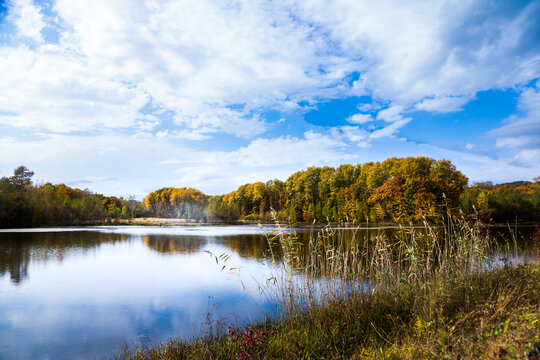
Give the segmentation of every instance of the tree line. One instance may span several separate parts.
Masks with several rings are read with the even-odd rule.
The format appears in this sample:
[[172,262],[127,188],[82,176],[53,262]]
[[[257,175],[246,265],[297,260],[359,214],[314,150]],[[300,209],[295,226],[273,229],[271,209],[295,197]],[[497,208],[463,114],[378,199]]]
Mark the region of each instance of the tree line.
[[436,160],[425,157],[409,157],[407,158],[390,158],[383,162],[372,162],[354,165],[343,165],[336,168],[330,167],[313,167],[294,173],[284,182],[277,180],[247,184],[228,194],[208,198],[208,210],[211,217],[220,220],[246,219],[251,220],[268,220],[272,218],[293,222],[311,222],[315,220],[320,222],[365,221],[388,222],[420,221],[425,218],[429,221],[436,219],[459,206],[459,198],[468,183],[467,177],[457,170],[451,162],[446,160]]
[[391,158],[384,161],[352,165],[347,164],[336,167],[313,167],[294,173],[285,181],[273,180],[242,185],[236,190],[223,195],[209,196],[196,189],[167,187],[153,191],[141,201],[101,195],[60,184],[56,185],[49,183],[37,186],[32,183],[33,172],[22,166],[16,169],[13,176],[0,178],[0,227],[11,227],[47,224],[69,224],[101,221],[116,218],[148,217],[179,218],[205,222],[264,221],[278,220],[285,222],[401,222],[440,221],[448,212],[480,217],[498,222],[528,221],[533,222],[540,221],[540,177],[531,182],[526,181],[497,185],[487,182],[467,186],[468,180],[449,160],[436,160],[426,157],[408,157],[404,158]]
[[[242,185],[236,190],[224,195],[208,196],[194,189],[163,188],[150,193],[143,201],[146,210],[159,217],[183,217],[206,221],[221,221],[230,222],[239,220],[256,221],[269,221],[275,219],[288,222],[340,222],[365,221],[388,222],[420,221],[424,219],[432,221],[459,207],[461,196],[469,180],[448,160],[436,160],[425,157],[409,157],[407,158],[390,158],[383,162],[372,162],[354,165],[343,165],[336,168],[330,167],[313,167],[294,173],[285,181],[273,180]],[[186,214],[186,208],[191,209],[190,214]]]
[[72,188],[64,184],[54,185],[50,183],[35,186],[32,182],[32,177],[34,173],[23,166],[19,166],[14,172],[13,176],[0,178],[0,228],[40,225],[67,224],[79,224],[98,222],[113,218],[127,218],[141,216],[144,211],[140,203],[133,199],[126,199],[92,193],[91,191]]
[[495,185],[491,182],[477,183],[467,186],[468,180],[449,160],[436,160],[425,157],[408,157],[404,158],[391,158],[384,161],[353,165],[344,165],[337,167],[313,167],[294,173],[284,182],[278,180],[242,185],[235,191],[224,195],[209,197],[207,201],[207,215],[214,221],[252,220],[265,221],[273,219],[292,222],[310,222],[316,220],[320,222],[401,222],[438,221],[449,213],[496,222],[540,222],[540,177],[535,178],[532,182],[524,181]]
[[490,218],[497,222],[513,222],[515,221],[536,222],[540,221],[540,177],[536,177],[532,182],[524,181],[495,185],[490,182],[478,183],[465,189],[460,198],[460,205],[462,210],[467,214],[476,213]]

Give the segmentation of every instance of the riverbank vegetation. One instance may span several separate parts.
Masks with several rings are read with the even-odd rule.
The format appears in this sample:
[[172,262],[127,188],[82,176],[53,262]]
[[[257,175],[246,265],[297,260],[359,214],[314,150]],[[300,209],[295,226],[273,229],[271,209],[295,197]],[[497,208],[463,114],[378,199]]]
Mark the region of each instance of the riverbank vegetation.
[[[294,235],[276,232],[268,237],[271,247],[281,255],[273,259],[280,270],[278,275],[262,286],[270,301],[277,305],[264,322],[207,333],[207,336],[186,341],[178,339],[133,350],[126,349],[118,358],[125,359],[427,359],[434,358],[467,359],[523,358],[540,336],[540,253],[530,253],[527,261],[517,261],[514,240],[499,245],[479,223],[471,225],[467,220],[451,221],[438,231],[426,225],[426,231],[419,232],[412,228],[404,228],[397,238],[388,238],[382,231],[365,243],[351,242],[332,230],[324,230],[314,235],[308,243],[299,243]],[[540,243],[540,229],[533,237]]]
[[200,191],[192,188],[163,188],[150,193],[146,196],[143,201],[144,208],[150,212],[151,216],[159,218],[182,218],[187,219],[202,220],[206,218],[206,204],[208,197]]
[[465,213],[469,214],[478,213],[493,219],[493,221],[502,223],[507,222],[511,223],[516,221],[525,222],[536,222],[540,221],[540,177],[536,177],[534,183],[525,181],[496,185],[489,182],[474,184],[464,190],[460,197],[460,207]]
[[458,204],[460,195],[467,183],[467,178],[448,161],[444,160],[438,161],[424,157],[411,158],[392,158],[382,162],[351,165],[343,165],[337,168],[329,167],[313,167],[294,173],[284,182],[278,180],[242,185],[237,190],[227,194],[208,198],[207,213],[211,219],[221,221],[246,220],[267,221],[273,218],[290,222],[311,222],[316,220],[320,222],[385,221],[397,222],[439,218],[445,210],[440,205],[445,204],[455,208]]
[[18,227],[42,225],[90,224],[103,221],[107,219],[136,217],[142,214],[140,203],[133,199],[125,199],[93,193],[89,190],[81,190],[61,184],[55,185],[48,183],[41,185],[33,185],[32,180],[33,172],[21,165],[14,172],[13,176],[0,178],[0,227]]
[[0,178],[0,227],[97,223],[115,219],[129,219],[143,217],[184,219],[188,222],[263,222],[277,220],[290,223],[348,223],[377,222],[381,223],[438,222],[445,217],[448,210],[455,215],[461,213],[490,222],[540,222],[540,177],[533,182],[523,181],[515,183],[496,185],[485,183],[467,185],[468,179],[449,161],[423,157],[403,158],[392,158],[379,162],[334,167],[313,167],[294,173],[285,181],[273,180],[242,185],[238,189],[227,194],[210,196],[194,188],[161,188],[150,193],[141,201],[101,195],[60,184],[33,185],[31,179],[34,173],[22,166],[16,169],[13,176]]
[[[206,211],[196,211],[200,219],[213,222],[254,221],[269,221],[274,219],[294,223],[317,221],[321,223],[359,222],[421,222],[425,220],[435,222],[444,217],[449,209],[454,214],[464,213],[486,221],[505,222],[540,221],[540,181],[495,185],[488,183],[474,184],[467,188],[467,177],[457,170],[451,162],[423,157],[391,158],[386,161],[353,165],[343,165],[337,168],[329,167],[313,167],[292,174],[286,181],[274,180],[243,185],[231,193],[217,196],[199,196],[192,206],[198,210],[204,207]],[[156,206],[162,209],[186,208],[184,204],[180,205],[172,194],[176,191],[181,193],[191,189],[176,189],[164,188],[148,195],[144,201],[145,207],[157,216],[166,216],[174,211],[155,211]]]

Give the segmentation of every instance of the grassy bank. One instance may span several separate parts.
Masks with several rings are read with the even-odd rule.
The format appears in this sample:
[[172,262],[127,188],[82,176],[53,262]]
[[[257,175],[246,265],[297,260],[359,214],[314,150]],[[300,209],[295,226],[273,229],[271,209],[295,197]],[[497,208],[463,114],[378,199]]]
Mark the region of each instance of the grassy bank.
[[187,341],[176,340],[149,348],[141,348],[123,353],[120,357],[127,359],[268,359],[298,358],[307,359],[363,358],[400,359],[439,358],[460,359],[525,358],[524,354],[540,336],[540,265],[538,261],[524,265],[512,265],[512,241],[503,246],[505,253],[498,250],[496,259],[492,257],[494,245],[487,231],[463,221],[451,221],[442,229],[428,229],[421,233],[412,228],[404,229],[399,237],[390,240],[382,233],[365,243],[348,242],[339,232],[325,230],[315,234],[307,244],[299,242],[294,236],[277,232],[268,236],[271,247],[281,260],[275,259],[281,275],[266,291],[269,298],[277,304],[274,319],[245,329],[231,329],[227,332]]

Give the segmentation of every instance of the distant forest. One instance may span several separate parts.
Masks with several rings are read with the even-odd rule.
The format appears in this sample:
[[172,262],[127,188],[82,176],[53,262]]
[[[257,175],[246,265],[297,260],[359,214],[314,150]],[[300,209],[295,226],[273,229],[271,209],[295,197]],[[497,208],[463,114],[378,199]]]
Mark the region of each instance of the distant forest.
[[194,188],[164,188],[151,192],[141,202],[131,199],[104,196],[85,190],[71,188],[63,184],[53,185],[49,183],[37,186],[31,183],[33,172],[22,166],[16,169],[13,176],[0,178],[0,227],[10,227],[101,222],[110,219],[141,217],[181,218],[194,221],[211,222],[258,221],[309,222],[420,222],[424,220],[437,223],[449,213],[461,214],[486,221],[503,222],[538,222],[540,218],[540,179],[505,184],[477,183],[467,187],[468,179],[449,161],[423,157],[403,158],[390,158],[385,161],[337,167],[313,167],[294,173],[284,182],[276,179],[268,181],[242,185],[236,190],[225,195],[209,196]]
[[107,219],[143,216],[141,203],[133,199],[126,199],[95,194],[88,190],[82,190],[70,187],[63,184],[55,185],[48,183],[34,187],[31,179],[34,173],[22,165],[14,170],[14,176],[0,178],[0,228],[45,225],[75,224],[87,222],[99,222]]

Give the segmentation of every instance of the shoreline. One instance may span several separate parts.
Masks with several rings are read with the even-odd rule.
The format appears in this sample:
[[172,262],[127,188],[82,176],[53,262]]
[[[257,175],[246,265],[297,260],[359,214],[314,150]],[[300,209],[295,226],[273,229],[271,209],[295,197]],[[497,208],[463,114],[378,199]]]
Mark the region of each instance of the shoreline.
[[[89,221],[78,221],[66,223],[50,224],[34,224],[27,226],[12,228],[4,228],[0,226],[0,230],[36,228],[75,227],[80,226],[152,226],[167,227],[184,226],[188,227],[207,226],[255,226],[259,225],[268,226],[275,226],[275,222],[244,220],[240,220],[232,222],[205,222],[187,219],[167,218],[141,217],[142,218],[122,219],[112,219]],[[362,223],[295,223],[279,222],[281,226],[308,229],[321,229],[328,226],[333,228],[366,230],[371,229],[398,229],[402,227],[411,228],[425,228],[426,224],[416,223],[401,224],[397,223],[370,223],[366,222]],[[499,223],[480,223],[480,226],[488,228],[505,228],[514,229],[516,225],[519,228],[534,228],[537,223],[529,222],[522,222],[517,224]],[[434,228],[442,227],[442,224],[432,223],[427,226]]]
[[[456,359],[488,359],[501,358],[524,359],[540,340],[540,294],[536,285],[540,278],[539,262],[520,266],[496,269],[487,272],[466,277],[457,283],[450,281],[439,284],[431,298],[424,298],[415,288],[404,288],[398,296],[356,294],[344,299],[320,304],[304,312],[299,312],[276,321],[255,322],[240,328],[231,328],[227,331],[189,339],[178,338],[147,346],[141,346],[131,349],[127,347],[120,354],[110,359],[127,360],[189,359],[303,359],[307,358],[394,359],[426,359],[433,358]],[[427,304],[437,310],[432,312],[421,311]]]

